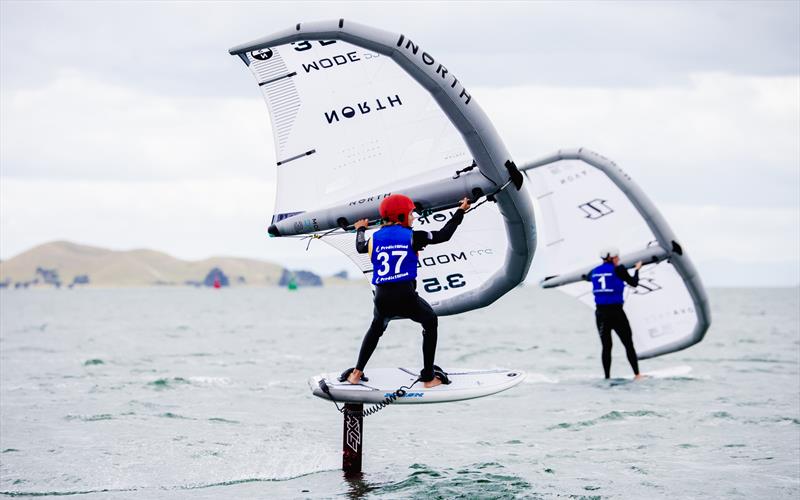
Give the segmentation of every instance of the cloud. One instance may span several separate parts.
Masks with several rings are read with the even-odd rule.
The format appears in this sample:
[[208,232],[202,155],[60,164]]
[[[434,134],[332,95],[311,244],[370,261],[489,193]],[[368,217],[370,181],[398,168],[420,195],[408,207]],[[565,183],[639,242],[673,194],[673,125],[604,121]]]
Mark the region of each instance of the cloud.
[[45,86],[31,89],[2,90],[0,94],[0,141],[3,176],[54,179],[151,180],[241,177],[270,178],[274,176],[272,144],[266,107],[257,97],[257,90],[253,89],[253,99],[226,98],[168,97],[89,78],[72,70],[63,74]]
[[725,260],[740,264],[777,263],[800,260],[800,210],[793,208],[730,207],[715,205],[674,205],[668,204],[660,207],[663,214],[686,250],[697,261]]
[[553,84],[573,86],[657,85],[684,81],[689,73],[714,71],[746,75],[785,75],[800,72],[800,4],[794,2],[443,2],[137,2],[4,2],[0,3],[0,75],[4,87],[29,87],[50,82],[65,70],[78,69],[92,77],[170,95],[231,96],[229,71],[237,62],[224,52],[231,46],[307,21],[342,18],[404,33],[419,41],[471,85],[500,85]]
[[705,204],[740,207],[769,206],[799,209],[800,200],[800,77],[746,77],[718,74],[698,74],[692,76],[690,85],[653,88],[568,88],[548,86],[533,86],[506,88],[473,88],[473,95],[491,118],[517,162],[523,163],[562,148],[586,147],[612,159],[628,172],[656,203]]

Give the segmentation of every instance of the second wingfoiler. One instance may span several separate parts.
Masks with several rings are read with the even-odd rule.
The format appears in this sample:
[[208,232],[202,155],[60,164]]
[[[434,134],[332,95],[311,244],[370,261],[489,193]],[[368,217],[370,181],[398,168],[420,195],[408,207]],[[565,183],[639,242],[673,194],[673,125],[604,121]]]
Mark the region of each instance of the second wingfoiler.
[[562,150],[536,161],[525,164],[520,168],[531,181],[526,183],[529,193],[534,201],[539,224],[539,246],[531,273],[543,288],[554,288],[575,297],[588,306],[595,307],[591,284],[587,280],[591,271],[600,264],[598,253],[602,247],[613,246],[620,250],[621,264],[631,268],[638,260],[644,262],[638,287],[625,289],[625,310],[631,325],[639,359],[644,359],[684,349],[702,340],[710,324],[710,314],[707,297],[698,273],[685,250],[657,208],[627,174],[610,160],[585,149]]

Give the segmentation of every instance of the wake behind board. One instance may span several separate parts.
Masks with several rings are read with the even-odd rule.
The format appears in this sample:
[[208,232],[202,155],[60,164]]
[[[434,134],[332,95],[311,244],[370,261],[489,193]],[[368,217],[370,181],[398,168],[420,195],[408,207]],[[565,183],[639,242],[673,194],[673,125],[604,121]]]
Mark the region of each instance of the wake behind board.
[[[452,384],[426,389],[421,381],[414,384],[418,376],[418,372],[402,368],[367,368],[366,375],[370,381],[354,384],[338,381],[339,373],[322,374],[309,379],[309,386],[315,396],[325,399],[348,403],[357,403],[376,404],[384,401],[400,388],[410,387],[403,396],[397,398],[394,404],[417,404],[451,402],[488,396],[514,387],[525,379],[526,374],[518,370],[494,369],[478,370],[461,369],[447,372]],[[320,381],[325,383],[330,392],[330,398],[321,388]]]

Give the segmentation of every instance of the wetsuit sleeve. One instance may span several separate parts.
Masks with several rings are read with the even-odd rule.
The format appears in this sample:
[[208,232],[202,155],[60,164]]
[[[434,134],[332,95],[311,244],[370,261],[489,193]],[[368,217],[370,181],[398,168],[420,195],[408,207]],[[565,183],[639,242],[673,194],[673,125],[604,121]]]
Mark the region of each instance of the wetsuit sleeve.
[[628,272],[624,266],[620,265],[615,268],[615,274],[629,285],[633,287],[638,286],[639,280],[639,275],[638,270],[635,270],[634,275],[630,276]]
[[361,254],[368,253],[369,247],[368,243],[365,236],[366,228],[358,228],[356,236],[356,248],[357,252]]
[[459,208],[455,212],[450,220],[438,231],[413,231],[413,250],[418,251],[424,249],[426,245],[442,243],[450,240],[456,229],[463,220],[465,211]]

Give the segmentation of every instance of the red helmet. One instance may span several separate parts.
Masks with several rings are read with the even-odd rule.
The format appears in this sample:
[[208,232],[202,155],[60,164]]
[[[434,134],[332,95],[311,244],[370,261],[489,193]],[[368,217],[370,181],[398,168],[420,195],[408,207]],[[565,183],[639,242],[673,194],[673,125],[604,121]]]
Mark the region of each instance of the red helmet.
[[381,217],[387,221],[398,223],[409,228],[409,213],[416,208],[413,202],[408,196],[400,194],[393,194],[383,199],[381,203],[379,209]]

